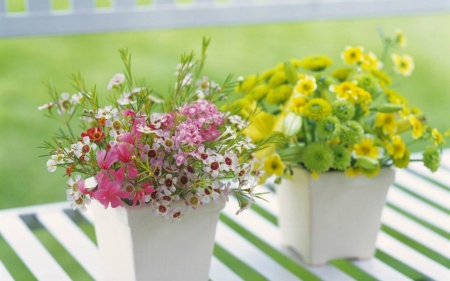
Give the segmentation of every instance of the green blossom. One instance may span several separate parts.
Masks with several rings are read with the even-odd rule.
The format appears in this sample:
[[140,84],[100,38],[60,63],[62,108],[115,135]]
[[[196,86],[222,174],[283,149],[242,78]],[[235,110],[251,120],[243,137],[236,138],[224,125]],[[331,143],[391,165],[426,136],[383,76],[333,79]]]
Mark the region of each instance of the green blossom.
[[350,167],[351,159],[351,154],[344,146],[338,145],[332,145],[331,148],[334,154],[334,162],[332,166],[334,168],[338,170],[345,170],[349,165]]
[[423,153],[423,160],[424,164],[430,171],[435,172],[439,168],[440,164],[440,155],[438,149],[434,146],[427,146],[424,152]]
[[333,111],[334,115],[340,119],[340,120],[345,121],[352,119],[355,113],[355,109],[354,105],[346,100],[337,100],[332,103],[333,108]]
[[304,150],[303,157],[304,164],[308,170],[319,173],[327,172],[332,166],[334,162],[334,155],[333,151],[330,147],[323,143],[315,142],[317,143],[312,143],[307,146]]
[[275,105],[283,103],[287,101],[290,97],[294,89],[290,86],[285,84],[280,86],[275,89],[269,91],[266,97],[266,99],[267,103],[271,105]]
[[364,131],[362,127],[358,122],[351,120],[343,124],[341,131],[340,138],[343,143],[347,143],[349,145],[353,145],[357,143],[361,142],[364,136]]
[[338,68],[332,72],[332,76],[337,79],[341,82],[346,81],[348,77],[351,73],[353,70],[350,68]]
[[285,72],[283,71],[277,71],[270,77],[269,82],[269,86],[272,88],[274,88],[278,86],[287,82],[287,78]]
[[382,89],[379,82],[377,78],[370,74],[364,73],[363,74],[359,74],[354,77],[354,78],[357,82],[358,87],[362,88],[368,92],[374,97],[378,96],[382,91]]
[[330,115],[326,117],[318,122],[315,130],[316,138],[322,141],[327,141],[339,137],[340,131],[341,131],[341,127],[340,122],[338,118]]

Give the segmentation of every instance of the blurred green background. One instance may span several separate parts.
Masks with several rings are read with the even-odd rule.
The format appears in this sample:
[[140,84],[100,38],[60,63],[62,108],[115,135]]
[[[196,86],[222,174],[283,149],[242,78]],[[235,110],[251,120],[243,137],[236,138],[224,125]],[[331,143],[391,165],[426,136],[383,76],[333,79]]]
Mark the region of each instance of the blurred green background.
[[[60,93],[65,92],[75,93],[69,75],[80,70],[89,89],[96,86],[105,98],[108,93],[106,86],[113,75],[124,70],[117,49],[128,47],[133,56],[132,63],[135,77],[144,77],[149,84],[163,94],[175,81],[173,73],[182,53],[193,51],[199,54],[202,37],[211,37],[212,42],[208,51],[207,64],[204,73],[221,83],[230,72],[236,77],[256,73],[271,67],[279,62],[314,54],[324,54],[330,56],[337,65],[341,65],[339,55],[346,45],[361,45],[379,55],[383,47],[375,27],[381,27],[385,33],[393,35],[395,28],[403,29],[408,41],[408,47],[397,51],[413,56],[417,68],[407,80],[395,75],[395,88],[409,98],[411,105],[417,105],[427,114],[429,122],[443,132],[450,126],[447,120],[450,101],[450,90],[447,84],[450,77],[450,13],[440,14],[348,20],[337,20],[238,26],[194,28],[84,35],[52,36],[0,39],[0,131],[3,135],[0,141],[0,209],[45,203],[65,200],[66,178],[61,171],[52,174],[47,171],[46,165],[47,157],[38,158],[45,152],[37,148],[45,140],[49,140],[59,127],[57,123],[45,117],[37,108],[50,100],[42,81],[51,80]],[[20,4],[10,5],[10,9],[19,11],[24,8]],[[61,1],[63,7],[66,1]]]

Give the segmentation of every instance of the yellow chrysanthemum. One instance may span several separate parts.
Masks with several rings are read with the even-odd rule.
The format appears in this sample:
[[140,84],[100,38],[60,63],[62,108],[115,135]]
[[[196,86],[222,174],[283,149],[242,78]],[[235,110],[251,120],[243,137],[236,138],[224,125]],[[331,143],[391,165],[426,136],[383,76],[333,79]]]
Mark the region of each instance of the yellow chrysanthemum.
[[439,132],[435,127],[433,130],[432,128],[432,133],[431,133],[435,146],[437,146],[441,143],[443,142],[443,138],[441,133],[439,133]]
[[393,54],[392,53],[391,58],[394,64],[394,70],[395,72],[404,76],[410,76],[414,68],[414,64],[413,59],[412,57],[408,55],[403,55]]
[[380,150],[379,147],[375,146],[374,143],[373,139],[369,138],[365,138],[359,143],[354,145],[354,152],[356,156],[367,156],[375,159],[379,157]]
[[294,89],[296,93],[302,94],[306,96],[311,95],[312,95],[317,88],[316,80],[314,77],[310,76],[306,76],[305,78],[299,80],[296,85]]
[[363,47],[358,46],[356,47],[346,46],[344,51],[341,53],[341,57],[345,63],[350,65],[361,62],[363,58]]
[[395,32],[396,36],[395,41],[399,46],[403,48],[406,47],[407,42],[404,34],[401,29],[396,29]]
[[381,127],[384,134],[388,135],[392,135],[397,132],[397,124],[396,120],[395,115],[394,113],[379,113],[376,115],[375,122],[375,126],[377,127]]
[[332,114],[333,109],[330,103],[324,99],[320,98],[315,98],[310,100],[306,103],[304,107],[303,114],[306,118],[309,118],[315,120],[320,120]]
[[401,159],[404,157],[406,150],[406,145],[400,136],[396,135],[391,139],[391,143],[386,146],[388,152],[392,157],[394,159]]
[[376,70],[381,68],[382,67],[382,63],[381,63],[373,52],[369,52],[368,54],[363,54],[363,58],[361,64],[362,69],[370,71],[371,70]]
[[288,111],[292,111],[298,114],[302,114],[304,107],[307,101],[304,97],[299,94],[294,94],[290,99],[287,104],[287,109]]
[[338,99],[346,99],[348,100],[353,94],[357,86],[356,85],[354,82],[350,82],[346,81],[338,85],[331,85],[330,87],[330,91],[335,92]]
[[424,127],[422,123],[416,116],[412,115],[410,115],[408,119],[412,127],[412,135],[414,139],[418,139],[419,138],[423,135],[424,129]]
[[406,98],[404,97],[399,93],[394,90],[386,88],[385,91],[386,94],[389,102],[395,104],[399,104],[403,105],[403,109],[400,112],[401,116],[404,117],[408,116],[410,114],[410,110],[408,107],[408,102]]
[[257,78],[256,75],[252,75],[245,78],[243,78],[235,88],[235,91],[241,93],[247,93],[255,86],[257,82]]
[[285,165],[284,164],[281,160],[280,156],[276,154],[274,154],[271,156],[266,158],[264,162],[264,169],[268,177],[274,175],[278,176],[282,176],[283,174]]
[[325,69],[327,67],[332,65],[332,60],[326,56],[321,55],[317,55],[315,56],[309,56],[304,58],[300,61],[298,62],[298,66],[308,70],[315,71],[321,71]]
[[390,76],[381,70],[377,69],[373,69],[371,72],[371,74],[377,78],[381,86],[384,87],[391,84],[392,82],[392,80]]
[[357,87],[356,87],[354,92],[356,97],[355,102],[361,105],[366,113],[368,113],[368,104],[369,106],[372,102],[372,97],[370,93],[361,88]]
[[280,70],[273,73],[269,80],[269,85],[271,88],[275,88],[280,85],[285,83],[287,80],[286,75],[284,70]]

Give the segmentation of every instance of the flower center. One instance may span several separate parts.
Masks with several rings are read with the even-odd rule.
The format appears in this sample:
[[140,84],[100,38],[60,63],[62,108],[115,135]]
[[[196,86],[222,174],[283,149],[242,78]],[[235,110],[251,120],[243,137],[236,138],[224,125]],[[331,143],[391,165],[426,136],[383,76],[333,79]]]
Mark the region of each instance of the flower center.
[[157,154],[155,150],[151,149],[147,154],[149,158],[155,158]]
[[201,153],[201,156],[202,160],[206,160],[208,158],[208,154],[204,153]]
[[163,205],[160,205],[158,208],[159,212],[163,214],[165,214],[167,211],[167,207]]
[[218,170],[220,166],[218,162],[213,162],[210,166],[212,170]]
[[125,188],[126,191],[129,192],[133,192],[134,190],[134,186],[131,184],[127,184]]
[[174,143],[171,139],[166,139],[164,142],[166,146],[170,148],[173,147]]
[[225,163],[230,166],[231,164],[232,166],[232,159],[228,157],[225,158]]
[[164,183],[165,183],[165,186],[170,188],[170,186],[171,188],[173,183],[172,179],[168,178],[169,179],[166,179]]
[[182,176],[180,179],[180,183],[183,185],[187,184],[188,180],[187,176]]
[[86,144],[86,146],[85,144],[82,148],[82,152],[84,153],[88,153],[90,150],[90,146]]

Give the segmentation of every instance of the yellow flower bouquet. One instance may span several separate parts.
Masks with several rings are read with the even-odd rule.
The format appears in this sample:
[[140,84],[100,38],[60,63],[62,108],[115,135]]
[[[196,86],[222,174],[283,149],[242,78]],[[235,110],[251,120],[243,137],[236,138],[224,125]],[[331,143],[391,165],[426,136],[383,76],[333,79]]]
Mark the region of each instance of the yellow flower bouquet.
[[[259,114],[251,116],[251,126],[246,129],[246,134],[256,141],[275,131],[282,131],[287,141],[282,145],[269,147],[258,155],[264,162],[266,176],[292,175],[292,167],[299,166],[307,170],[317,179],[321,173],[332,171],[344,171],[350,176],[361,174],[371,177],[378,175],[381,167],[392,166],[403,168],[407,167],[410,161],[423,161],[424,165],[432,171],[436,171],[440,164],[441,145],[444,141],[442,134],[436,129],[427,124],[425,116],[417,107],[410,106],[406,98],[396,91],[390,73],[398,75],[409,76],[415,67],[412,57],[392,52],[406,46],[406,38],[398,29],[393,37],[387,37],[380,31],[384,46],[383,52],[379,59],[376,54],[359,46],[348,46],[340,53],[344,66],[329,70],[333,60],[323,55],[308,56],[301,59],[294,59],[280,64],[259,74],[240,78],[235,90],[243,96],[230,105],[241,107],[241,116],[246,117],[255,111]],[[421,141],[428,143],[420,159],[412,159],[409,144]],[[390,64],[393,70],[385,70],[383,66]]]

